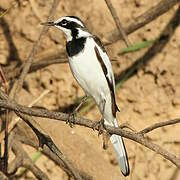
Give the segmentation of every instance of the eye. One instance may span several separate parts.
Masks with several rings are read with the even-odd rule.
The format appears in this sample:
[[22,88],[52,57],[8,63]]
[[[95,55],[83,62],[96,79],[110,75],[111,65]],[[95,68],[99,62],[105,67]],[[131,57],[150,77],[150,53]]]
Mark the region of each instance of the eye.
[[67,26],[68,21],[64,19],[61,21],[61,25],[65,26],[66,24]]

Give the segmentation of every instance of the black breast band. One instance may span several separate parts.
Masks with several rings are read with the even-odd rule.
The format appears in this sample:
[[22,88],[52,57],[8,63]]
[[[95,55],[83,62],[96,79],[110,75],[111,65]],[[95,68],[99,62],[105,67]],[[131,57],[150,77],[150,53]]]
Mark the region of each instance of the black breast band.
[[85,37],[80,37],[82,38],[76,38],[78,39],[73,38],[72,41],[70,41],[66,43],[66,50],[69,57],[73,57],[72,56],[76,55],[83,50],[85,45],[86,39]]

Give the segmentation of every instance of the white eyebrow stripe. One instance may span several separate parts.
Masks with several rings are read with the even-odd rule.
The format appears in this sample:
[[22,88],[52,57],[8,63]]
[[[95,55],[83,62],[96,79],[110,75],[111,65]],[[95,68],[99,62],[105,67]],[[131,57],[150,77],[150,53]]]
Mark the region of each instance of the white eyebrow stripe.
[[66,19],[66,20],[75,22],[81,26],[84,27],[84,24],[82,22],[75,18],[69,17],[65,17],[62,19]]

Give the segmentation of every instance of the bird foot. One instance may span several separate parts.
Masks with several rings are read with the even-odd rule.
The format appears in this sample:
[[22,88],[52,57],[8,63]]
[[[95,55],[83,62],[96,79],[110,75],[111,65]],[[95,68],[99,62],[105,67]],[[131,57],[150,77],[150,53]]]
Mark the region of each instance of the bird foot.
[[105,130],[102,134],[103,138],[103,148],[105,151],[108,147],[108,143],[110,139],[110,134],[106,131]]
[[66,124],[70,124],[69,125],[72,129],[75,124],[76,120],[76,112],[72,112],[71,114],[70,112],[68,119],[66,120]]
[[103,149],[105,149],[105,151],[108,147],[108,142],[110,138],[110,134],[105,130],[104,125],[104,119],[100,119],[102,120],[95,122],[93,126],[93,130],[97,129],[98,131],[98,135],[99,137],[102,133],[103,141]]
[[99,120],[101,121],[94,122],[93,126],[93,130],[98,129],[98,136],[100,136],[103,132],[104,130],[105,132],[104,123],[104,119]]

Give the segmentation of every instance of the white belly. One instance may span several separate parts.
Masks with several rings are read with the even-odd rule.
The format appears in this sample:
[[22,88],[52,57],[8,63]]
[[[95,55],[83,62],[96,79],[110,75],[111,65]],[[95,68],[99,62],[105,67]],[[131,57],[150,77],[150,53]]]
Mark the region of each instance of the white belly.
[[77,81],[87,94],[88,94],[93,97],[98,105],[99,106],[103,99],[107,99],[108,95],[110,99],[110,91],[104,74],[100,64],[97,59],[96,56],[94,49],[94,44],[90,42],[93,40],[89,39],[88,38],[87,43],[85,49],[83,52],[81,52],[76,56],[69,58],[69,62],[71,70],[74,76]]

